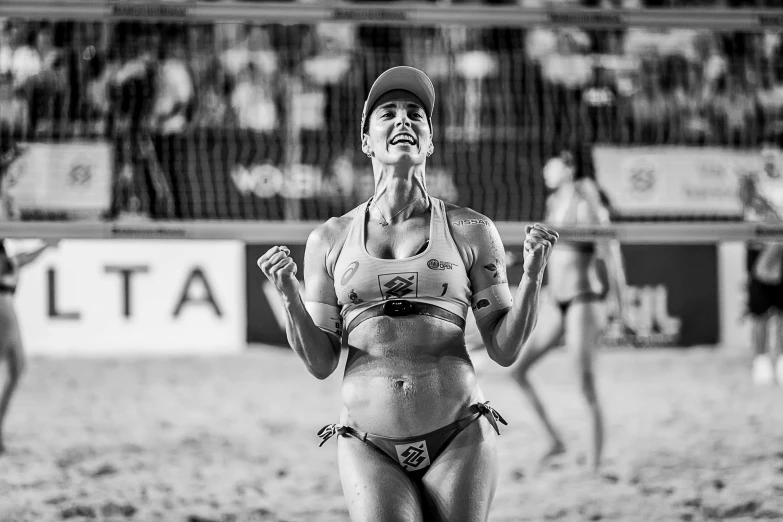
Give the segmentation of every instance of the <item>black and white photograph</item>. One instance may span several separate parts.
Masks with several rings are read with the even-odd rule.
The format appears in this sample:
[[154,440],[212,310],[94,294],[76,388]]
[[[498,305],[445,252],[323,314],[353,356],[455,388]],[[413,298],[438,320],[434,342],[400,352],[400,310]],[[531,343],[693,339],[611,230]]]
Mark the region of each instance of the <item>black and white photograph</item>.
[[0,3],[0,522],[640,522],[783,521],[783,3],[779,0],[443,0],[380,2],[368,0],[5,0]]

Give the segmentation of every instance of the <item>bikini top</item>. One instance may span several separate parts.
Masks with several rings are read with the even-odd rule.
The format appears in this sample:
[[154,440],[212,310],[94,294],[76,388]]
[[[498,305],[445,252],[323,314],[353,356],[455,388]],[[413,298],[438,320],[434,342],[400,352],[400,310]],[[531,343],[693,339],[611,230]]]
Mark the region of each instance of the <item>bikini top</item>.
[[[364,203],[358,207],[341,252],[335,263],[333,271],[335,289],[344,324],[348,332],[364,319],[380,315],[408,315],[405,310],[441,318],[463,326],[470,302],[471,292],[467,269],[449,229],[444,202],[429,196],[431,212],[429,242],[425,249],[414,256],[402,259],[382,259],[370,255],[366,248],[366,214],[370,201]],[[387,313],[380,312],[382,304]],[[368,310],[375,310],[368,315]]]
[[[551,197],[547,202],[547,221],[554,226],[576,226],[580,225],[578,215],[578,205],[586,200],[577,186],[569,199],[567,205],[563,207],[561,201],[555,202]],[[595,251],[595,244],[591,242],[569,241],[558,241],[556,248],[563,250],[568,250],[575,251],[587,254],[593,254]]]
[[15,293],[18,285],[18,266],[15,260],[8,256],[4,256],[0,255],[0,293]]

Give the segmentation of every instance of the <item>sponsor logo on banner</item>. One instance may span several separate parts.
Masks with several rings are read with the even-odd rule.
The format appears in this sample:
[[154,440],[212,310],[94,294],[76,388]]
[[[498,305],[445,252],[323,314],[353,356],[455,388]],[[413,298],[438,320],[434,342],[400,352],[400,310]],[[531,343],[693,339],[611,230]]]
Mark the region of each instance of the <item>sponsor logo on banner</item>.
[[306,199],[320,196],[326,190],[323,170],[318,166],[303,164],[295,164],[284,171],[271,163],[263,163],[250,166],[236,165],[231,169],[231,177],[237,190],[244,194],[251,193],[260,198],[269,198],[280,195],[290,199]]
[[641,147],[625,148],[606,146],[598,146],[593,149],[597,180],[608,195],[616,211],[622,215],[661,213],[680,215],[705,214],[740,217],[742,210],[738,194],[740,177],[752,172],[761,172],[763,168],[762,159],[758,153],[715,148],[663,147]]
[[642,156],[630,160],[624,169],[624,183],[629,194],[636,199],[643,200],[649,200],[655,196],[657,178],[660,168],[650,156]]
[[[280,196],[290,199],[306,199],[324,197],[330,197],[355,191],[360,199],[370,198],[374,191],[371,175],[366,176],[353,172],[351,165],[336,160],[325,169],[318,165],[302,164],[294,164],[287,168],[270,162],[254,163],[248,165],[236,164],[231,167],[230,176],[234,186],[241,194],[252,194],[259,198],[269,198]],[[434,168],[428,171],[427,190],[431,196],[450,202],[456,202],[458,198],[458,191],[451,172],[445,169]],[[477,223],[459,223],[462,224],[490,224],[485,220],[469,220]],[[361,185],[369,180],[367,195]],[[338,170],[341,174],[328,175]]]
[[109,208],[111,192],[112,152],[111,144],[104,142],[70,142],[68,143],[31,143],[25,145],[25,152],[9,169],[9,191],[14,197],[22,210],[36,210],[96,214]]
[[24,269],[16,298],[24,341],[29,353],[62,354],[86,352],[107,356],[116,353],[145,354],[228,352],[243,350],[245,343],[244,276],[242,272],[243,244],[233,241],[98,240],[82,241],[66,240],[56,249],[48,250],[37,260]]

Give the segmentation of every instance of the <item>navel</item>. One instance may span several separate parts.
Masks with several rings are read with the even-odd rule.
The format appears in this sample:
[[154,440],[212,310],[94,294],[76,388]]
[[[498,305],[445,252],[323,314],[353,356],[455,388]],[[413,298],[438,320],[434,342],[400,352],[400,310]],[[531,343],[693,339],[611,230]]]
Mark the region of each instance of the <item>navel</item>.
[[396,379],[392,381],[392,387],[395,391],[400,393],[407,394],[411,392],[413,387],[411,382],[407,380],[400,379]]

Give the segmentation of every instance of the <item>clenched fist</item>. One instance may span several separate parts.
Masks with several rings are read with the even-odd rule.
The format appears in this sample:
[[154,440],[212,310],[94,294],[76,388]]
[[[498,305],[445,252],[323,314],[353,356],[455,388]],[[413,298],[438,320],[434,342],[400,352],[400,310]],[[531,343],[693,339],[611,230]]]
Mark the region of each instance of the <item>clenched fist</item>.
[[525,237],[523,254],[524,258],[524,270],[527,275],[531,277],[536,277],[542,275],[553,248],[559,237],[558,233],[538,223],[525,226],[526,239]]
[[267,251],[257,260],[257,264],[264,274],[275,286],[279,293],[289,299],[294,299],[299,293],[299,283],[296,277],[297,271],[297,265],[290,256],[290,250],[284,246],[274,246]]

